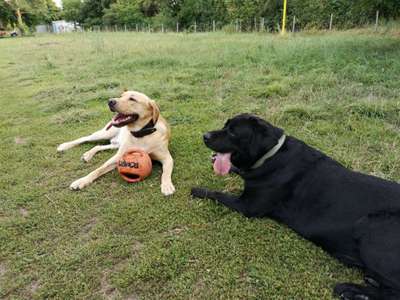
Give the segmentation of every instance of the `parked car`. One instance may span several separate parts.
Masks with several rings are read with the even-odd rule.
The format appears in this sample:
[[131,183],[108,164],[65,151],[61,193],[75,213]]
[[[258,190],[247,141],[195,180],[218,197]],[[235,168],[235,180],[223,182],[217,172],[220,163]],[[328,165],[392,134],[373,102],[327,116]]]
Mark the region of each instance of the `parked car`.
[[3,37],[17,37],[18,35],[17,31],[13,30],[14,31],[8,31],[0,28],[0,38]]

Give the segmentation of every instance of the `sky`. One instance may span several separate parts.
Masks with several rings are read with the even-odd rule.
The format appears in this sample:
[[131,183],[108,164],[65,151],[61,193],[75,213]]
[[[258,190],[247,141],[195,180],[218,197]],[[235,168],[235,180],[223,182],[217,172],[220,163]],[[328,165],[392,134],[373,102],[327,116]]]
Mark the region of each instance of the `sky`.
[[60,7],[62,6],[62,0],[53,0],[59,8]]

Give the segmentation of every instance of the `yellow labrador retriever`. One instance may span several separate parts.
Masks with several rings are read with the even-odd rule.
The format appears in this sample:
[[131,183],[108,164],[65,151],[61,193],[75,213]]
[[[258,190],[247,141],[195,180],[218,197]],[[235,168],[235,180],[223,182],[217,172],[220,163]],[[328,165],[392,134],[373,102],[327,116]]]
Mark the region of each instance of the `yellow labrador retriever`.
[[170,195],[175,192],[175,188],[172,182],[171,178],[173,167],[173,160],[168,148],[170,136],[170,128],[166,121],[160,114],[159,109],[156,103],[144,94],[136,91],[127,91],[122,94],[120,98],[111,98],[108,103],[110,110],[117,113],[109,123],[102,129],[88,136],[83,137],[76,140],[64,143],[58,146],[57,151],[64,151],[82,143],[108,139],[112,142],[108,145],[100,145],[95,147],[83,154],[82,159],[87,162],[99,151],[110,149],[118,149],[117,153],[107,161],[100,167],[87,175],[73,182],[69,187],[73,190],[79,190],[89,185],[96,179],[106,173],[116,168],[118,162],[125,152],[131,148],[138,148],[148,153],[152,159],[162,162],[161,191],[164,195]]

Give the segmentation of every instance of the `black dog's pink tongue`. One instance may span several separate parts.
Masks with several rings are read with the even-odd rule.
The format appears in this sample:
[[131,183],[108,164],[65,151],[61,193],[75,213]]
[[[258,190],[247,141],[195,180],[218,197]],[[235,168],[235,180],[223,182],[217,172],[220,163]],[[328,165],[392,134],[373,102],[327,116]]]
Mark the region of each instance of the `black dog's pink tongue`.
[[215,160],[213,165],[214,171],[217,175],[224,175],[228,174],[231,168],[231,153],[217,153],[215,157]]

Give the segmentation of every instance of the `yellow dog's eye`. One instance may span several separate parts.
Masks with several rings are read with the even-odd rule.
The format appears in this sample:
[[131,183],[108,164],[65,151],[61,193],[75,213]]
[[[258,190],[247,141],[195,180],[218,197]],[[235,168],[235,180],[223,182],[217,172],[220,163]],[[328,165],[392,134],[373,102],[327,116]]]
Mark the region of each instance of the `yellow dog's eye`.
[[129,100],[137,102],[137,101],[132,95],[129,99]]

